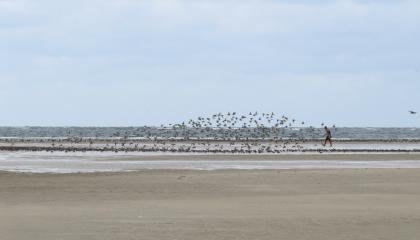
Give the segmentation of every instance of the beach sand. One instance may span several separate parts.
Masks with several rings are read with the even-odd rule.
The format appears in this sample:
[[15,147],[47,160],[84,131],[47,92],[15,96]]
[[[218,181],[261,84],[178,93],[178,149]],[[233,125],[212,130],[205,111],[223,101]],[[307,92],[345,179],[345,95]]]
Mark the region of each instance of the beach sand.
[[379,239],[420,239],[420,169],[358,169],[354,170],[230,170],[208,171],[166,170],[150,170],[121,173],[47,174],[0,173],[0,240],[12,240],[101,239],[178,239],[182,240],[233,239]]

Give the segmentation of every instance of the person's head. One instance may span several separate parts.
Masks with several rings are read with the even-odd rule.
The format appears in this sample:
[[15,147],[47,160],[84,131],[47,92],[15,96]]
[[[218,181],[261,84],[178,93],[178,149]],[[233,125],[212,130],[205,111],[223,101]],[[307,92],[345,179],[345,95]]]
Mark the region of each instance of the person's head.
[[329,128],[326,126],[324,126],[324,129],[327,130]]

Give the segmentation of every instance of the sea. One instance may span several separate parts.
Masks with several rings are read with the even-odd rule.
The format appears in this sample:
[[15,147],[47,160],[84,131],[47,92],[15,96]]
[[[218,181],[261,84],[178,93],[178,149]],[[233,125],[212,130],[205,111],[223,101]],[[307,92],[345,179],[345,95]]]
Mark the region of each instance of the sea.
[[[278,136],[282,138],[291,138],[314,139],[322,138],[324,135],[324,129],[320,128],[285,128],[273,130],[271,128],[261,129],[257,128],[249,129],[244,129],[240,128],[236,129],[194,128],[182,128],[156,127],[143,126],[141,127],[46,127],[28,126],[26,127],[0,127],[0,138],[72,138],[76,137],[85,138],[151,138],[155,137],[160,138],[183,137],[187,136],[190,138],[220,138],[224,136],[233,136],[241,138],[260,136],[268,137]],[[365,128],[343,127],[331,128],[332,134],[334,139],[339,139],[359,141],[372,140],[382,141],[395,140],[411,140],[415,141],[420,140],[420,128],[377,128],[371,127]]]

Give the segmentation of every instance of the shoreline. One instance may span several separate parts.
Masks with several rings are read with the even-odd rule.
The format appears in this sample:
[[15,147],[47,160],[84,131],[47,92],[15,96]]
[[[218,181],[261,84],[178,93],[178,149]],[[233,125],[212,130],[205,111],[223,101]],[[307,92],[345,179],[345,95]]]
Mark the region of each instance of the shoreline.
[[192,160],[221,161],[243,161],[252,160],[257,161],[261,160],[274,161],[325,160],[373,161],[402,160],[420,160],[420,153],[414,152],[404,153],[406,152],[378,152],[368,153],[360,152],[342,153],[326,152],[322,153],[304,152],[283,153],[279,154],[270,153],[256,154],[228,153],[182,153],[160,152],[110,152],[96,151],[84,152],[80,151],[72,152],[57,151],[53,152],[47,151],[0,151],[0,155],[23,155],[52,158],[51,157],[90,158],[97,158],[102,161],[111,160],[132,161],[175,161],[184,160],[188,161]]
[[203,171],[234,170],[268,170],[331,169],[408,169],[413,168],[420,169],[420,154],[314,154],[290,154],[286,155],[272,154],[257,154],[253,155],[239,154],[165,154],[154,153],[152,154],[100,153],[83,152],[69,153],[57,152],[53,153],[47,152],[0,152],[0,171],[32,173],[54,173],[58,174],[108,172],[129,172],[153,170],[180,170]]
[[237,140],[226,141],[218,140],[166,140],[122,139],[118,138],[112,139],[97,139],[91,138],[81,139],[59,139],[48,138],[44,139],[0,139],[0,151],[4,152],[11,151],[19,152],[23,151],[42,152],[95,152],[156,153],[164,153],[225,154],[233,153],[244,154],[273,154],[308,153],[420,153],[420,141],[416,140],[408,141],[395,141],[391,140],[375,141],[346,141],[348,140],[339,141],[333,140],[334,144],[332,147],[328,146],[322,146],[321,141],[310,141],[297,139],[272,141],[266,140],[251,140],[247,141]]

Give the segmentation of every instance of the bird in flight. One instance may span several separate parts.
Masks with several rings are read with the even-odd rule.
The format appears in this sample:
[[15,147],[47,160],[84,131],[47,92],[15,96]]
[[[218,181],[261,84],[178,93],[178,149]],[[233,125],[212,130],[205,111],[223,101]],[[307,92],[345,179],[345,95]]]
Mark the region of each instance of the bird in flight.
[[417,114],[417,112],[413,111],[409,111],[410,114]]

